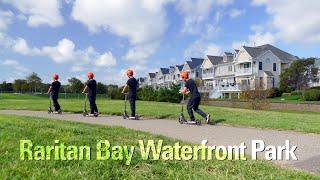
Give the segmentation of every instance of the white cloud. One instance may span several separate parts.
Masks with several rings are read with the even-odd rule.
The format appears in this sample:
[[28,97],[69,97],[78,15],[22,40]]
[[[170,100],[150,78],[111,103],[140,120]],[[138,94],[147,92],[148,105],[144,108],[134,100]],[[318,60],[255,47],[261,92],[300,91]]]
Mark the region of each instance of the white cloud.
[[212,43],[208,43],[201,41],[196,41],[188,47],[187,48],[184,52],[184,56],[185,58],[192,57],[197,57],[201,58],[205,56],[206,55],[219,55],[222,53],[222,49],[219,45]]
[[232,47],[235,49],[239,49],[240,47],[244,45],[249,46],[258,46],[266,44],[273,44],[277,41],[277,37],[272,33],[268,31],[265,31],[266,27],[266,25],[257,25],[255,24],[250,27],[251,30],[255,32],[254,33],[249,35],[246,41],[235,41],[232,43]]
[[12,46],[13,51],[24,55],[37,56],[44,56],[48,57],[57,63],[69,63],[73,64],[70,71],[76,72],[82,70],[84,65],[91,63],[98,67],[110,67],[116,65],[117,60],[112,54],[111,52],[106,52],[102,54],[96,51],[93,47],[89,46],[89,47],[83,50],[79,49],[76,49],[74,42],[66,38],[59,41],[56,46],[44,46],[40,48],[35,47],[31,48],[28,44],[25,39],[21,38],[15,40]]
[[148,57],[152,55],[155,51],[159,44],[156,41],[155,43],[151,43],[142,45],[135,46],[129,49],[129,50],[125,56],[124,57],[125,60],[133,62],[144,63]]
[[229,14],[230,18],[235,18],[240,16],[244,14],[245,12],[245,10],[243,9],[238,9],[234,8],[230,10]]
[[59,41],[57,46],[46,46],[42,48],[42,54],[45,55],[46,55],[58,63],[62,63],[75,60],[75,44],[70,40],[65,38],[60,41]]
[[48,25],[52,27],[55,27],[63,24],[63,18],[60,12],[61,1],[59,0],[6,0],[1,0],[4,2],[11,5],[18,10],[23,15],[27,17],[27,21],[28,25],[32,27],[36,27],[40,25]]
[[3,61],[2,64],[2,65],[11,66],[18,65],[19,63],[17,61],[9,59],[7,59]]
[[239,49],[244,45],[247,43],[243,41],[244,42],[238,41],[234,41],[232,44],[232,48],[235,49]]
[[219,46],[215,44],[211,43],[211,45],[210,43],[204,52],[205,55],[218,55],[222,54],[222,48]]
[[253,5],[263,5],[266,7],[267,13],[271,15],[271,21],[272,27],[276,29],[276,36],[280,38],[289,42],[297,42],[316,43],[320,43],[320,15],[319,17],[320,1],[318,0],[310,0],[306,1],[296,0],[253,0]]
[[143,63],[149,56],[153,54],[160,43],[162,35],[163,35],[167,28],[166,13],[164,6],[174,0],[160,0],[156,1],[144,0],[139,1],[125,0],[75,0],[73,4],[72,13],[72,18],[88,27],[91,32],[97,32],[104,30],[112,33],[118,36],[128,38],[131,47],[125,56],[125,60],[138,60]]
[[159,39],[163,34],[167,27],[167,23],[165,19],[166,12],[163,7],[168,1],[163,0],[161,1],[154,1],[144,0],[140,1],[124,0],[76,0],[73,5],[72,14],[73,19],[77,20],[88,27],[90,31],[95,32],[103,29],[122,37],[127,37],[132,44],[137,44],[144,43]]
[[12,82],[16,79],[23,78],[25,78],[26,74],[31,73],[31,70],[29,68],[25,67],[18,62],[18,61],[10,59],[5,59],[2,63],[0,60],[0,66],[1,64],[4,68],[8,68],[10,73],[9,77],[5,78],[10,82]]
[[265,44],[271,44],[275,43],[276,39],[272,33],[268,32],[263,33],[259,32],[254,33],[256,34],[250,35],[249,34],[248,40],[248,44],[253,46],[255,45],[257,46]]
[[183,32],[190,33],[195,33],[199,32],[197,27],[201,25],[201,23],[202,23],[207,20],[209,16],[214,4],[214,0],[209,0],[205,1],[201,0],[178,0],[177,4],[176,6],[178,10],[184,17],[184,25]]
[[95,60],[95,65],[99,67],[108,67],[115,66],[116,64],[116,59],[112,54],[111,52],[106,52],[108,53],[105,53],[98,57],[96,61]]
[[36,55],[41,53],[39,49],[37,48],[30,48],[27,43],[25,39],[21,38],[17,38],[19,39],[15,40],[12,48],[13,50],[14,51],[21,54],[26,55]]
[[9,24],[12,23],[13,13],[10,11],[4,11],[0,9],[0,31],[3,30],[7,30]]
[[226,6],[231,4],[235,1],[233,0],[216,0],[216,4],[223,6]]

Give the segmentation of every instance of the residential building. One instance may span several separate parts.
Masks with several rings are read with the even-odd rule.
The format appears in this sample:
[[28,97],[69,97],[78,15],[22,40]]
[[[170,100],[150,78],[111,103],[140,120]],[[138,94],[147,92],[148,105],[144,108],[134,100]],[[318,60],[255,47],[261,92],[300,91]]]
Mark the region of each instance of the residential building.
[[205,59],[199,58],[191,58],[191,61],[184,62],[186,63],[184,65],[182,71],[187,71],[191,74],[189,74],[190,78],[197,80],[199,79],[200,81],[202,78],[202,71],[201,66],[204,60]]
[[[200,91],[209,93],[209,97],[213,98],[226,97],[231,97],[232,94],[236,94],[239,96],[240,92],[245,90],[264,89],[279,87],[280,75],[283,70],[288,68],[293,61],[297,60],[299,58],[269,44],[265,44],[265,45],[253,47],[243,46],[239,49],[234,50],[234,52],[226,52],[219,56],[206,55],[204,59],[198,58],[192,58],[184,63],[183,65],[170,66],[169,68],[162,68],[154,74],[155,84],[159,87],[169,87],[174,83],[181,83],[180,76],[181,71],[186,71],[190,72],[190,78],[197,80],[201,80],[201,87],[199,87]],[[145,81],[149,85],[152,78],[149,74]],[[318,80],[314,85],[319,85],[319,77]]]
[[318,68],[318,73],[316,78],[311,82],[310,87],[320,87],[320,58],[319,58],[315,60],[315,67]]

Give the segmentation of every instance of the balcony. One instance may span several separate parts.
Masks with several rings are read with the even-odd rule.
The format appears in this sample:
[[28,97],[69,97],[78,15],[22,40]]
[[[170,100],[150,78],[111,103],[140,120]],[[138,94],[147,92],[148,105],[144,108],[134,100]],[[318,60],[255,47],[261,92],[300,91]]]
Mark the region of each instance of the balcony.
[[252,73],[252,69],[250,68],[237,68],[235,74],[236,76],[251,75]]
[[214,77],[214,71],[211,67],[211,69],[203,69],[202,72],[202,79],[213,79]]
[[225,86],[218,86],[218,90],[221,91],[225,91],[229,92],[234,91],[240,91],[239,86],[237,85],[229,85]]

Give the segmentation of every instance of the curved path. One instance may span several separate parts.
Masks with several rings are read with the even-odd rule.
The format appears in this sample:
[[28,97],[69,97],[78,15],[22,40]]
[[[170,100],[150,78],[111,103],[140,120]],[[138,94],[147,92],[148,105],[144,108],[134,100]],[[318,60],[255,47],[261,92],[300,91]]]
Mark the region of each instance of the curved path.
[[[21,115],[26,116],[50,118],[60,120],[74,121],[93,124],[122,126],[127,128],[144,131],[178,139],[188,142],[199,144],[203,140],[208,140],[208,145],[221,145],[225,146],[232,145],[239,145],[244,141],[248,148],[245,152],[251,155],[251,144],[252,140],[263,140],[266,145],[279,146],[283,146],[286,140],[290,140],[292,146],[297,146],[295,153],[298,159],[297,161],[289,160],[291,161],[274,161],[274,163],[297,169],[308,171],[313,173],[320,174],[320,135],[316,134],[304,134],[296,132],[271,130],[267,129],[263,129],[242,127],[234,127],[222,125],[214,125],[216,126],[208,125],[197,126],[187,125],[180,125],[177,121],[161,119],[139,120],[140,121],[128,120],[124,120],[118,116],[106,116],[104,115],[97,118],[84,117],[80,114],[76,114],[66,113],[62,115],[57,115],[47,114],[46,112],[34,111],[6,110],[0,110],[0,114]],[[264,153],[258,153],[258,157],[260,158],[264,157]]]

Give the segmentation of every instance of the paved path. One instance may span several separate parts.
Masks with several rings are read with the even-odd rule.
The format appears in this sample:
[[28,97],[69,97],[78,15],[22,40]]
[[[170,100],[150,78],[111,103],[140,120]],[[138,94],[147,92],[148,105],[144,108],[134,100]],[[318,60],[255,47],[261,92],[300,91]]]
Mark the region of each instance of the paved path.
[[[289,167],[304,170],[318,174],[320,174],[320,135],[312,134],[305,134],[294,132],[271,130],[252,128],[238,127],[234,127],[219,125],[214,126],[210,125],[195,126],[189,125],[180,125],[177,121],[169,120],[161,120],[157,119],[133,121],[134,120],[124,120],[118,116],[103,116],[96,118],[84,117],[80,114],[72,114],[66,113],[62,115],[50,115],[45,112],[33,111],[1,110],[0,109],[0,114],[11,114],[29,116],[50,118],[55,119],[81,122],[93,124],[110,125],[122,126],[128,128],[149,132],[190,142],[199,144],[203,140],[208,140],[208,145],[221,145],[225,146],[232,145],[238,145],[242,142],[245,142],[248,148],[246,152],[251,156],[251,140],[263,140],[267,145],[282,146],[285,144],[285,140],[290,140],[292,145],[294,145],[298,147],[295,153],[299,161],[276,161],[275,163]],[[258,157],[264,157],[264,154],[260,153]]]

